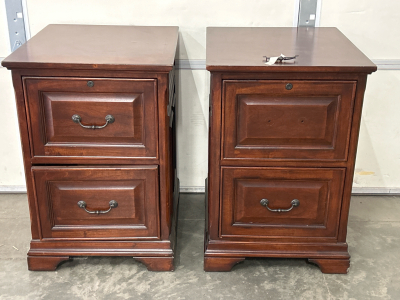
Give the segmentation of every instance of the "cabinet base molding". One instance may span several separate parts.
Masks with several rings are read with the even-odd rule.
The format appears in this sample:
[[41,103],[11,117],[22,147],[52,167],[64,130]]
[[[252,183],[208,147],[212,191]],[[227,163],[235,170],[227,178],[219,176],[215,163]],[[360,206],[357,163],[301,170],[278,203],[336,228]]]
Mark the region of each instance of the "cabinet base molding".
[[[68,261],[73,259],[69,256],[33,256],[29,255],[27,259],[28,263],[28,270],[33,271],[55,271],[59,265],[63,262]],[[174,269],[173,260],[174,262],[174,257],[134,257],[134,259],[142,263],[146,266],[149,271],[173,271]]]
[[[345,259],[349,259],[348,247],[347,243],[325,243],[288,242],[279,241],[267,242],[247,241],[249,242],[237,241],[221,241],[208,239],[206,242],[206,246],[205,257],[273,257],[277,258],[282,257],[311,258],[324,258]],[[280,250],[284,247],[284,251]]]
[[213,272],[230,272],[234,265],[235,265],[245,260],[245,258],[241,258],[233,257],[235,258],[229,257],[205,257],[204,262],[204,271]]
[[308,262],[315,264],[321,269],[322,273],[331,274],[347,274],[350,266],[350,259],[308,259]]
[[[73,255],[71,256],[61,256],[39,255],[38,256],[32,255],[28,255],[27,262],[28,260],[28,270],[33,271],[55,271],[62,262],[68,261],[73,259]],[[133,257],[135,260],[144,264],[149,271],[174,271],[174,256],[150,256],[148,257],[144,256],[142,257]],[[92,255],[88,254],[88,256],[98,256],[96,255]],[[107,255],[101,254],[100,256],[105,256]],[[117,254],[111,256],[117,256]]]
[[[209,240],[206,244],[206,249],[204,261],[204,271],[225,272],[230,271],[234,265],[242,261],[247,257],[258,258],[300,258],[307,259],[308,262],[318,265],[322,273],[333,274],[346,274],[350,264],[350,256],[348,252],[348,247],[346,243],[341,243],[319,244],[295,243],[291,244],[282,242],[268,243],[243,243],[231,241],[221,241]],[[285,251],[280,250],[285,247]]]
[[[320,269],[322,273],[329,274],[347,274],[350,266],[350,259],[313,259],[309,258],[308,261],[309,263],[316,264]],[[241,257],[205,257],[204,262],[204,271],[211,272],[230,272],[233,266],[245,260],[245,258]]]
[[28,270],[33,271],[55,271],[60,263],[70,260],[70,256],[32,256],[28,255],[27,262],[28,260]]

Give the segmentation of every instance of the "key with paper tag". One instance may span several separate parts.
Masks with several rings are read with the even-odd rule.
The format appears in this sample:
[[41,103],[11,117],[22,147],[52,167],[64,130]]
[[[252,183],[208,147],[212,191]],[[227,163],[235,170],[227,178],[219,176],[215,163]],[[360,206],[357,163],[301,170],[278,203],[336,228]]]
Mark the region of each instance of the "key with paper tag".
[[288,57],[282,54],[280,56],[276,57],[272,57],[262,56],[265,57],[265,64],[268,65],[272,65],[276,63],[282,63],[284,61],[293,60],[297,58],[299,56],[297,55],[290,57]]

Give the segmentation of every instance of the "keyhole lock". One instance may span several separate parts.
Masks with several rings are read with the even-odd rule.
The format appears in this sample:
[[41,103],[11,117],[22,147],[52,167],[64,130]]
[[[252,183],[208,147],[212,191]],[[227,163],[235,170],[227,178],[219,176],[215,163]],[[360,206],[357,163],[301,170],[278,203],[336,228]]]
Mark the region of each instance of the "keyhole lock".
[[294,86],[290,83],[287,83],[285,87],[287,90],[291,90],[293,87]]
[[92,81],[88,81],[87,84],[88,87],[93,87],[94,86],[94,82]]

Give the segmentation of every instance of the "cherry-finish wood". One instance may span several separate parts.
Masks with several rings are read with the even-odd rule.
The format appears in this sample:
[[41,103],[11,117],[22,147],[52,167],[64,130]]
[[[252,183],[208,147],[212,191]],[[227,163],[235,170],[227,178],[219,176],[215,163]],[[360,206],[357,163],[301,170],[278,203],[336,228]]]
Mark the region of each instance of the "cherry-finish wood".
[[[158,131],[156,125],[157,114],[156,109],[157,105],[155,92],[156,80],[84,78],[57,77],[51,78],[24,77],[23,81],[25,88],[28,117],[32,148],[32,157],[42,156],[51,157],[97,156],[138,157],[157,158],[157,144]],[[106,124],[105,116],[112,115],[115,121],[100,129],[83,128],[80,124],[74,122],[71,117],[76,114],[80,116],[82,124],[88,126],[92,125],[101,126]],[[93,87],[88,86],[89,81],[94,83]]]
[[[135,239],[159,239],[159,209],[158,166],[150,166],[116,167],[112,166],[107,168],[103,167],[32,167],[32,171],[41,223],[42,238],[51,239],[110,239],[114,238]],[[90,211],[105,211],[110,208],[109,203],[113,199],[119,204],[116,208],[112,208],[107,214],[91,214],[78,206],[78,201],[85,201],[87,205],[86,209]]]
[[[277,28],[249,27],[245,28],[223,27],[208,27],[207,32],[207,69],[211,71],[270,72],[357,72],[370,73],[376,70],[376,66],[350,41],[336,28],[311,28],[307,27],[289,28]],[[265,65],[265,57],[279,56],[283,54],[289,56],[299,55],[295,62],[287,62],[283,64]]]
[[[231,262],[248,257],[291,257],[306,258],[320,266],[322,273],[347,273],[350,257],[346,240],[348,216],[363,98],[368,74],[376,70],[376,66],[335,28],[207,28],[207,68],[211,73],[209,150],[209,170],[207,184],[205,247],[205,271],[230,270]],[[282,53],[287,56],[300,55],[295,61],[269,66],[264,64],[262,56],[278,56]],[[289,209],[294,198],[300,200],[300,205],[287,212],[272,212],[260,203],[261,199],[268,199],[270,209]]]
[[60,263],[71,260],[69,256],[28,256],[27,260],[28,262],[28,270],[35,271],[55,271],[59,265]]
[[148,240],[144,239],[136,240],[134,239],[130,240],[110,239],[106,240],[96,239],[51,239],[31,240],[30,249],[27,255],[38,256],[42,255],[49,256],[121,256],[144,257],[173,257],[174,253],[174,241],[171,237],[169,240]]
[[213,257],[206,257],[204,260],[204,270],[210,272],[228,272],[237,264],[245,260],[245,258],[239,258]]
[[[223,158],[270,159],[347,160],[348,140],[356,82],[294,81],[287,80],[283,81],[233,81],[225,80],[223,88],[224,92],[223,111]],[[286,89],[286,83],[293,86],[290,90]]]
[[[323,170],[315,168],[306,169],[302,168],[240,168],[222,167],[221,226],[220,235],[222,239],[235,237],[258,238],[283,237],[287,239],[291,237],[336,237],[338,224],[341,194],[343,187],[344,169],[331,169]],[[291,207],[291,201],[295,199],[299,200],[300,205],[287,212],[271,212],[259,202],[263,199],[269,200],[269,209],[287,209]]]
[[142,263],[146,266],[149,271],[173,271],[174,269],[173,258],[169,257],[134,257],[135,259],[136,260]]
[[[28,256],[29,270],[54,270],[60,262],[75,256],[128,256],[144,259],[151,270],[172,270],[176,240],[176,215],[179,198],[179,181],[176,177],[175,148],[175,122],[173,118],[175,107],[174,59],[176,55],[178,27],[103,26],[67,25],[50,25],[3,61],[2,65],[11,69],[16,98],[31,221],[32,239]],[[104,125],[107,113],[115,116],[115,122],[102,129],[84,129],[72,121],[72,114],[80,114],[83,125]],[[80,200],[87,201],[87,210],[108,210],[110,200],[116,200],[119,205],[106,214],[92,215],[85,212],[76,204]],[[87,81],[93,81],[93,87]]]
[[98,25],[50,24],[31,39],[29,43],[24,44],[8,57],[2,61],[3,66],[11,69],[16,68],[48,68],[78,70],[135,70],[146,71],[169,72],[172,68],[176,54],[178,34],[178,26],[122,26]]
[[318,265],[322,272],[328,274],[347,274],[350,266],[350,260],[348,259],[341,259],[343,260],[337,259],[308,259],[309,262]]

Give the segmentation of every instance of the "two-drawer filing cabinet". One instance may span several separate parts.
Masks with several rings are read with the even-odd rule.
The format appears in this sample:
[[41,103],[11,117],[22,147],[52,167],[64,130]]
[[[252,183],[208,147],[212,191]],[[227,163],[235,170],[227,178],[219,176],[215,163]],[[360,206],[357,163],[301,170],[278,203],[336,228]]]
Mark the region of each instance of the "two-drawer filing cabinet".
[[175,103],[174,67],[178,35],[178,27],[102,26],[70,25],[49,25],[2,62],[3,66],[11,69],[16,98],[23,152],[31,222],[32,239],[28,256],[28,266],[30,270],[55,270],[58,264],[75,256],[131,256],[145,264],[149,270],[173,270],[174,249],[176,233],[176,218],[179,189],[175,169],[174,107]]
[[[324,273],[346,273],[349,266],[349,255],[346,240],[347,224],[363,98],[367,76],[376,70],[376,66],[339,31],[334,28],[207,28],[207,68],[211,73],[209,159],[208,190],[204,270],[209,271],[229,271],[234,264],[248,257],[290,257],[305,258],[318,265]],[[269,65],[265,64],[265,56],[274,57],[282,55],[289,56],[299,55],[295,59]]]

